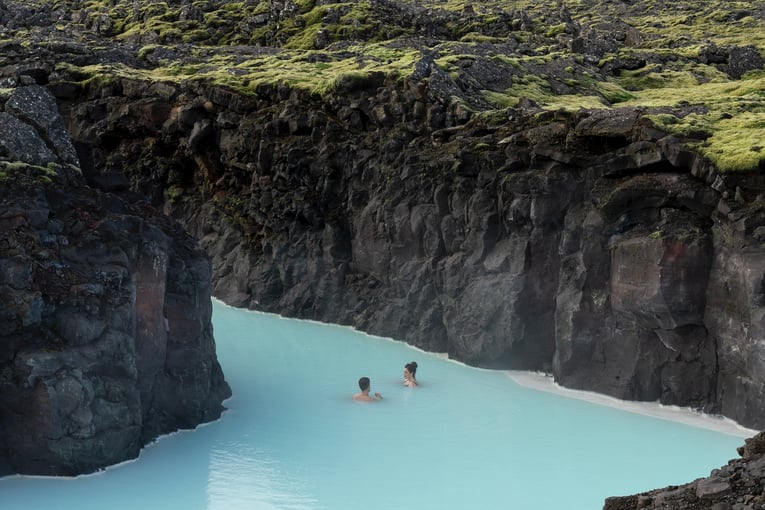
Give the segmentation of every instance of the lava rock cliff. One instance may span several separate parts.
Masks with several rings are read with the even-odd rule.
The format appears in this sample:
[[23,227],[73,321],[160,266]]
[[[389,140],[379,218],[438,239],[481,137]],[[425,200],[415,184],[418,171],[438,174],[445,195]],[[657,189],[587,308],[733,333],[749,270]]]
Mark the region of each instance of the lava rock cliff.
[[0,465],[5,472],[51,475],[74,475],[90,472],[138,456],[141,447],[161,435],[217,419],[230,392],[217,361],[211,323],[211,263],[202,249],[180,226],[141,200],[124,200],[86,186],[76,152],[67,134],[54,98],[47,88],[34,84],[19,84],[0,103],[0,151],[4,160],[0,165],[0,422]]
[[758,174],[720,174],[709,161],[685,148],[682,139],[654,128],[645,109],[581,110],[575,113],[508,110],[499,118],[449,116],[437,92],[421,82],[363,84],[320,101],[296,90],[263,89],[257,103],[216,88],[188,88],[117,81],[107,89],[93,88],[62,99],[73,138],[93,167],[83,170],[96,186],[110,158],[129,162],[126,180],[187,227],[213,259],[214,294],[230,304],[353,326],[372,333],[388,336],[480,366],[549,371],[564,386],[597,391],[625,399],[657,401],[720,413],[752,428],[765,426],[765,411],[756,404],[765,396],[762,337],[765,214],[762,210],[763,177]]

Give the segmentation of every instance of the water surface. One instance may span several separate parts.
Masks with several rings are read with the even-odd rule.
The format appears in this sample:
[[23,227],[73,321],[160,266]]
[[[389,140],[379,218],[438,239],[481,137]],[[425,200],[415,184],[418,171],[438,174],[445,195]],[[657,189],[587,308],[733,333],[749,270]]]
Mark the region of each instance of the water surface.
[[[460,510],[467,508],[600,510],[605,498],[691,481],[726,463],[744,441],[739,433],[724,433],[610,407],[520,385],[508,373],[468,367],[390,340],[369,336],[341,327],[284,319],[277,316],[238,310],[215,303],[214,324],[219,358],[234,393],[221,420],[194,430],[167,436],[143,451],[140,458],[98,474],[70,479],[15,477],[0,480],[0,508],[68,509],[301,510],[391,510],[396,508]],[[385,399],[377,404],[352,402],[360,375],[372,378],[372,390],[381,392]],[[406,388],[402,383],[403,365],[417,360],[419,388]]]

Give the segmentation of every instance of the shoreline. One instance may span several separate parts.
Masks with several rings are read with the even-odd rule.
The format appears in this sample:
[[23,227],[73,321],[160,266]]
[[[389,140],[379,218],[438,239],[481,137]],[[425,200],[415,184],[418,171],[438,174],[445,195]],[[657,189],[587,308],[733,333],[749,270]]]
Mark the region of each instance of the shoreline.
[[707,414],[684,407],[663,405],[657,402],[646,402],[628,401],[602,394],[589,391],[566,388],[556,383],[551,375],[538,372],[519,371],[507,370],[506,375],[519,385],[527,388],[557,394],[565,397],[572,398],[625,411],[684,424],[746,439],[752,437],[761,431],[749,429],[726,417]]
[[508,377],[521,386],[532,389],[551,393],[625,411],[684,424],[746,439],[754,436],[761,431],[747,428],[724,416],[707,414],[684,407],[663,405],[657,402],[643,402],[622,400],[611,396],[590,391],[573,389],[561,386],[554,381],[552,375],[540,372],[513,370],[489,369],[472,366],[460,361],[449,358],[447,354],[428,351],[396,339],[372,334],[357,329],[352,326],[321,322],[316,320],[291,318],[276,313],[242,308],[230,305],[212,296],[212,300],[222,306],[254,313],[269,315],[285,320],[295,320],[321,325],[348,329],[366,336],[406,345],[412,350],[450,362],[460,364],[476,370],[487,370],[504,372]]

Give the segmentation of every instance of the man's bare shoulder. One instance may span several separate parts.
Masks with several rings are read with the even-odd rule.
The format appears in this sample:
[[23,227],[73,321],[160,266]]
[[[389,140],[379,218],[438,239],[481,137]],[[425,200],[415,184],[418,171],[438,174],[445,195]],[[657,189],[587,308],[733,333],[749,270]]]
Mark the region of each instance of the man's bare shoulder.
[[377,401],[381,399],[381,397],[372,397],[368,395],[360,394],[356,394],[352,396],[354,401],[368,402],[372,402]]

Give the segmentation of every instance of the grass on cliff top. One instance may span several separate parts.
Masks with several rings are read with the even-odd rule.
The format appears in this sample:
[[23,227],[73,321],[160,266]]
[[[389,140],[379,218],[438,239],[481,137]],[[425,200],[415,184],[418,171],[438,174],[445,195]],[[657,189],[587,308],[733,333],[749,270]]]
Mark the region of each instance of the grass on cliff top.
[[[700,44],[765,46],[765,26],[759,2],[719,0],[687,0],[668,2],[664,0],[643,0],[639,2],[612,2],[605,0],[568,0],[554,3],[525,0],[396,0],[396,6],[365,0],[346,2],[319,2],[315,0],[297,0],[293,2],[201,0],[188,2],[150,1],[119,2],[112,0],[53,0],[54,8],[75,12],[84,24],[97,27],[102,34],[123,39],[160,44],[196,43],[214,46],[231,45],[265,45],[307,50],[316,49],[319,36],[329,44],[340,41],[380,42],[402,36],[426,35],[417,17],[434,20],[446,17],[436,31],[455,40],[476,41],[509,38],[514,31],[505,22],[507,16],[517,17],[521,10],[531,23],[533,35],[552,42],[567,30],[561,11],[566,8],[574,22],[597,33],[603,29],[603,37],[615,37],[609,30],[623,31],[630,46],[644,49],[682,51],[686,47]],[[516,36],[527,39],[534,38],[527,32]]]
[[634,30],[632,35],[638,37],[631,43],[636,47],[675,50],[702,42],[722,45],[753,45],[761,48],[765,47],[761,2],[728,0],[642,0],[638,2],[599,2],[591,0],[567,0],[563,3],[568,8],[573,19],[579,22],[582,27],[593,27],[604,21],[615,20]]
[[254,2],[196,1],[184,4],[170,4],[166,2],[133,2],[132,4],[99,0],[88,0],[78,3],[60,0],[55,4],[79,10],[89,25],[98,25],[105,34],[123,40],[151,40],[159,44],[196,43],[214,46],[231,45],[271,45],[295,49],[314,49],[320,29],[323,38],[330,42],[345,40],[381,41],[392,36],[404,35],[408,31],[394,25],[388,25],[375,14],[368,1],[340,2],[317,5],[314,0],[285,1],[281,12],[274,10],[275,4],[269,1]]
[[[380,45],[366,45],[362,50],[354,51],[353,46],[340,53],[281,49],[273,53],[253,56],[217,53],[199,62],[184,64],[171,63],[165,67],[150,69],[135,69],[119,64],[101,64],[79,67],[64,63],[59,64],[59,70],[68,70],[75,76],[79,76],[83,86],[90,83],[101,84],[115,78],[130,78],[179,84],[184,81],[195,80],[211,81],[246,95],[255,95],[258,84],[285,84],[295,88],[308,90],[315,94],[322,95],[332,91],[341,84],[347,84],[355,80],[364,80],[373,73],[381,73],[392,78],[409,75],[419,56],[419,52],[393,49]],[[155,51],[159,46],[145,47],[144,52]]]
[[363,80],[374,73],[381,73],[392,78],[409,76],[419,56],[418,52],[411,50],[398,50],[375,44],[367,44],[362,48],[350,47],[339,53],[320,51],[285,50],[275,55],[263,58],[249,59],[233,63],[226,57],[219,57],[219,62],[212,61],[218,65],[218,70],[208,70],[195,73],[195,79],[205,79],[210,78],[233,87],[245,84],[246,90],[253,91],[258,84],[284,83],[292,87],[306,89],[315,94],[322,95],[333,91],[341,84],[356,80]]
[[704,105],[708,113],[688,115],[682,118],[671,115],[655,115],[650,117],[657,126],[671,133],[701,139],[693,146],[714,163],[719,170],[725,172],[753,170],[765,164],[765,71],[735,82],[701,84],[691,88],[667,88],[640,92],[637,99],[630,103],[639,106],[669,106]]
[[[385,44],[403,36],[423,36],[426,27],[419,27],[405,13],[414,12],[433,20],[447,20],[437,27],[438,37],[455,39],[438,41],[441,67],[456,79],[459,60],[469,58],[470,46],[516,40],[531,48],[533,54],[496,56],[515,69],[512,86],[504,90],[482,90],[483,99],[498,109],[517,105],[524,97],[549,110],[630,106],[663,107],[703,105],[709,112],[680,118],[670,115],[655,116],[652,121],[665,130],[691,137],[696,148],[724,171],[748,171],[763,164],[765,77],[752,74],[734,82],[714,65],[704,64],[699,57],[708,48],[750,44],[765,54],[765,24],[761,2],[729,0],[644,0],[640,2],[613,2],[605,0],[568,0],[554,3],[534,2],[530,0],[397,0],[403,10],[392,9],[386,2],[365,0],[332,3],[304,0],[281,3],[292,8],[277,14],[272,2],[201,0],[186,2],[154,1],[119,2],[114,0],[54,0],[54,8],[69,8],[82,14],[89,24],[116,38],[145,44],[140,56],[146,57],[155,49],[180,43],[217,49],[197,63],[169,65],[152,71],[90,65],[80,71],[94,80],[108,80],[108,74],[157,81],[207,80],[252,96],[260,84],[283,84],[322,95],[379,72],[391,78],[407,78],[420,57],[420,51],[407,43]],[[565,64],[572,72],[547,74],[539,70],[559,59],[584,57],[560,53],[565,46],[557,38],[571,36],[562,14],[564,5],[586,34],[605,39],[624,36],[619,53],[603,57],[601,68],[616,58],[645,58],[649,63],[638,70],[623,70],[615,77],[582,72],[583,65]],[[501,14],[516,16],[521,8],[531,21],[532,31],[510,29],[509,23],[496,23]],[[253,54],[221,51],[222,45],[270,46],[269,51]],[[321,39],[326,49],[315,49]],[[457,42],[463,48],[448,51]]]
[[[591,77],[583,90],[570,94],[553,94],[547,77],[525,74],[505,91],[483,91],[484,99],[499,109],[516,106],[522,98],[530,99],[548,110],[575,110],[583,108],[606,108],[614,106],[655,107],[704,106],[709,113],[691,115],[681,118],[670,115],[652,116],[656,126],[669,132],[699,140],[693,146],[717,165],[721,172],[753,170],[765,163],[765,73],[752,73],[737,81],[729,81],[715,70],[709,70],[707,79],[715,79],[702,84],[693,73],[665,70],[652,77],[652,72],[645,73],[640,87],[623,88],[620,84],[635,83],[637,73],[610,81],[596,81]],[[219,54],[209,58],[205,64],[175,65],[151,70],[99,65],[76,69],[78,73],[91,77],[83,81],[98,85],[117,77],[141,79],[179,84],[188,80],[212,81],[247,95],[255,96],[259,84],[284,84],[320,95],[332,92],[341,84],[363,80],[374,72],[382,72],[388,76],[408,77],[420,56],[419,52],[392,49],[383,45],[366,45],[362,51],[339,54],[320,51],[281,50],[274,54],[248,57]]]
[[662,4],[657,10],[646,9],[644,13],[629,17],[629,23],[639,29],[650,42],[643,45],[658,48],[672,48],[685,45],[692,41],[712,41],[719,46],[728,45],[753,45],[762,47],[765,42],[765,33],[762,29],[763,21],[751,15],[752,11],[758,8],[753,2],[719,1]]

